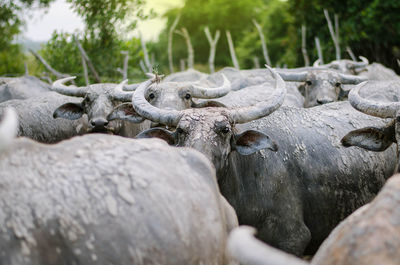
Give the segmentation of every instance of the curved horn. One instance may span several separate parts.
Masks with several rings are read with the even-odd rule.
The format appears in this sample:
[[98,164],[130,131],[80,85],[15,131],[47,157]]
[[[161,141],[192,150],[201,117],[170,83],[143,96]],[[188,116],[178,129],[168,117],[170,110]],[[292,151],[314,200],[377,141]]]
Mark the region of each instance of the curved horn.
[[124,90],[122,91],[134,91],[139,87],[140,83],[136,84],[124,85],[122,89]]
[[0,150],[4,149],[5,148],[10,144],[17,134],[18,128],[18,118],[17,114],[15,110],[11,108],[6,108],[3,113],[3,115],[2,119],[0,123]]
[[132,100],[133,92],[124,91],[123,89],[126,84],[127,84],[128,80],[127,78],[126,80],[124,80],[115,87],[114,90],[113,95],[114,99],[124,102],[128,102]]
[[305,265],[309,263],[307,263],[301,259],[277,249],[272,247],[257,239],[254,235],[256,231],[253,227],[247,226],[240,226],[232,230],[232,231],[229,235],[227,243],[227,250],[231,256],[235,258],[241,264],[274,265]]
[[260,102],[252,106],[240,108],[237,108],[229,110],[229,117],[233,123],[244,123],[267,116],[273,112],[281,106],[284,100],[286,93],[285,83],[280,76],[280,75],[267,65],[266,64],[267,69],[271,72],[274,77],[276,81],[275,85],[275,89],[273,93],[268,100]]
[[313,63],[313,67],[319,67],[320,65],[320,61],[322,60],[318,59]]
[[132,104],[136,112],[143,117],[152,121],[158,123],[164,124],[170,126],[176,126],[181,118],[181,112],[176,110],[172,110],[160,109],[151,105],[145,98],[144,94],[146,90],[155,80],[152,78],[142,83],[136,90],[133,95],[132,100]]
[[73,85],[69,86],[65,86],[64,83],[74,79],[77,77],[75,76],[71,76],[73,77],[68,77],[61,79],[55,81],[52,86],[52,90],[56,91],[56,92],[64,95],[77,97],[81,97],[85,96],[86,92],[86,89],[83,87],[77,87]]
[[279,71],[277,71],[281,78],[285,81],[302,82],[306,81],[307,79],[307,71],[297,72]]
[[368,59],[366,57],[360,56],[358,57],[360,58],[362,62],[355,62],[353,63],[353,67],[358,68],[366,67],[369,63]]
[[222,86],[214,88],[208,88],[199,86],[194,84],[190,85],[190,89],[192,94],[192,97],[205,99],[218,98],[224,96],[230,92],[231,88],[231,84],[224,74],[222,74],[223,79],[223,83]]
[[366,77],[351,75],[343,74],[339,73],[339,74],[341,81],[342,84],[358,84],[362,82],[367,81],[367,79]]
[[359,95],[359,90],[367,84],[367,82],[363,82],[351,90],[348,97],[350,104],[356,109],[366,114],[382,118],[393,118],[396,116],[396,112],[400,109],[400,102],[391,103],[375,102],[371,100],[363,98]]

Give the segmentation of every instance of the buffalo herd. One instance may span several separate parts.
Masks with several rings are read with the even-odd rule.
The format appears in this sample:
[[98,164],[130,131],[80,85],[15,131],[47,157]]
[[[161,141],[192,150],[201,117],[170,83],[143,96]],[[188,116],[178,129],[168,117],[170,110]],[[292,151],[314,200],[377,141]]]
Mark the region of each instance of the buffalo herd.
[[212,264],[284,265],[325,264],[400,264],[400,175],[394,175],[399,171],[400,111],[400,78],[394,71],[360,56],[361,61],[339,60],[327,64],[293,69],[270,68],[243,70],[226,67],[210,75],[191,69],[164,77],[149,73],[147,80],[136,84],[126,82],[93,84],[81,87],[67,84],[75,77],[66,77],[49,85],[32,76],[13,78],[0,78],[0,264],[20,265],[107,264]]

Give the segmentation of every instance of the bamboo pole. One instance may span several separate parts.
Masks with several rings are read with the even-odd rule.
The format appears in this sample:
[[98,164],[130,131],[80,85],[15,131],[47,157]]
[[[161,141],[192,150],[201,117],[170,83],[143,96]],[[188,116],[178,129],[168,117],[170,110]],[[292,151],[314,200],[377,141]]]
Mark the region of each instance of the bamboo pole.
[[220,31],[218,30],[216,31],[214,39],[212,37],[210,31],[208,27],[204,27],[206,28],[204,30],[208,41],[210,45],[210,53],[208,62],[209,62],[210,73],[214,73],[215,71],[215,66],[214,64],[215,60],[216,48],[220,35]]
[[306,26],[304,25],[303,24],[301,28],[302,38],[302,52],[306,68],[307,67],[310,65],[310,62],[306,47]]
[[84,57],[82,55],[81,57],[82,63],[84,75],[86,86],[89,86],[90,82],[89,84],[89,79],[88,74],[87,65]]
[[353,61],[357,61],[357,60],[353,52],[349,46],[347,46],[346,49],[347,52]]
[[74,38],[77,45],[80,51],[82,56],[83,56],[87,63],[90,69],[94,76],[95,80],[97,83],[101,83],[101,79],[100,79],[99,75],[95,69],[93,64],[92,62],[81,45],[78,39],[76,38]]
[[240,68],[236,55],[235,51],[234,46],[231,35],[229,30],[227,30],[226,33],[227,38],[230,52],[233,64],[235,68],[239,70]]
[[170,29],[169,28],[168,41],[168,57],[170,73],[172,73],[174,72],[173,63],[172,46],[173,32],[174,32],[177,25],[180,19],[180,15],[178,15],[174,21]]
[[146,44],[141,34],[142,33],[139,33],[139,37],[141,42],[141,46],[143,51],[144,57],[144,63],[149,73],[150,71],[151,73],[152,67],[152,66],[150,62],[148,53],[147,49]]
[[262,31],[261,25],[255,20],[253,19],[252,21],[255,26],[256,27],[259,34],[259,35],[261,42],[263,53],[266,64],[269,64],[267,65],[271,66],[271,62],[269,56],[267,47],[264,35]]
[[[339,38],[337,38],[338,34],[338,32],[336,34],[333,28],[333,26],[330,18],[329,15],[328,11],[325,8],[324,10],[324,14],[327,21],[328,26],[331,37],[334,43],[336,54],[336,60],[340,60],[341,56],[340,55],[340,51]],[[338,25],[336,26],[339,27]],[[338,22],[336,23],[338,24]],[[338,31],[338,29],[336,30]],[[336,19],[335,20],[336,22]]]
[[190,36],[186,28],[184,27],[180,29],[182,30],[176,30],[175,33],[181,35],[185,40],[187,46],[188,54],[188,58],[187,60],[189,70],[194,68],[194,52],[193,47],[191,43]]
[[315,37],[315,42],[317,50],[319,61],[320,64],[324,64],[322,49],[321,50],[320,42],[318,37]]
[[40,61],[45,67],[47,69],[54,75],[58,78],[60,78],[58,79],[68,77],[71,75],[61,73],[57,71],[53,68],[46,62],[44,58],[43,58],[37,53],[31,49],[28,50],[34,55],[36,59]]

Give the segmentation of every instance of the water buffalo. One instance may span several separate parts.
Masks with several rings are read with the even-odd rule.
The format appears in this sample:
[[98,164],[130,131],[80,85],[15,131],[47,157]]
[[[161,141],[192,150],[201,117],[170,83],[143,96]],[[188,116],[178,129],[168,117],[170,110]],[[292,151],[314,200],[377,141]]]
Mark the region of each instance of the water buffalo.
[[368,82],[363,82],[351,90],[349,94],[349,102],[354,108],[366,114],[382,118],[391,118],[391,121],[381,126],[376,127],[372,123],[368,127],[352,131],[343,137],[342,144],[347,147],[356,146],[368,150],[378,152],[383,151],[390,147],[393,143],[397,143],[397,154],[399,154],[400,149],[399,145],[400,137],[400,132],[399,128],[400,124],[400,102],[381,102],[361,97],[359,93],[361,88],[365,86]]
[[366,67],[366,70],[360,73],[359,76],[361,76],[365,77],[369,80],[379,80],[383,81],[394,80],[399,81],[400,77],[391,69],[386,67],[381,64],[377,63],[372,63]]
[[[386,183],[374,200],[358,209],[339,224],[331,233],[318,250],[312,260],[311,265],[357,265],[361,264],[366,265],[380,264],[391,265],[399,264],[400,256],[400,241],[399,237],[400,231],[400,175],[393,175]],[[235,229],[230,233],[227,246],[229,253],[243,265],[287,265],[308,264],[303,261],[273,248],[261,242],[254,237],[255,229],[250,227],[242,226]]]
[[123,82],[118,85],[109,83],[93,84],[86,87],[66,86],[64,83],[74,79],[76,77],[69,77],[54,81],[52,89],[62,95],[73,97],[84,98],[79,102],[69,102],[64,104],[53,110],[53,118],[63,118],[69,120],[74,120],[79,119],[85,114],[87,115],[88,123],[87,129],[85,133],[99,132],[116,134],[128,137],[133,137],[148,126],[142,123],[144,119],[132,111],[129,103],[120,104],[126,102],[130,102],[132,97],[131,93],[125,92],[122,89],[126,82]]
[[90,264],[172,264],[228,264],[229,260],[225,255],[225,246],[228,232],[237,222],[235,213],[219,192],[214,169],[208,160],[196,150],[171,148],[165,142],[153,139],[135,140],[112,135],[91,134],[73,138],[51,146],[37,143],[27,138],[19,138],[9,144],[10,134],[15,129],[7,127],[15,124],[7,114],[0,128],[0,264],[17,265]]
[[[370,201],[376,194],[387,178],[392,175],[396,162],[394,158],[395,151],[392,147],[385,153],[373,153],[362,150],[352,150],[340,146],[340,136],[362,124],[383,124],[382,121],[356,111],[346,102],[340,102],[307,109],[279,107],[283,102],[285,94],[285,84],[281,77],[274,72],[276,82],[275,89],[269,100],[250,106],[238,108],[211,107],[179,111],[173,110],[158,109],[147,102],[143,94],[151,80],[144,83],[138,88],[133,97],[133,105],[136,111],[145,118],[177,128],[173,132],[160,128],[154,128],[141,133],[137,137],[160,137],[172,145],[191,147],[202,152],[212,161],[217,171],[218,182],[222,193],[236,210],[240,223],[256,227],[259,232],[259,238],[273,246],[300,256],[307,247],[306,253],[312,253],[338,223],[360,206]],[[263,149],[269,149],[276,152],[267,152]]]
[[208,75],[206,74],[193,69],[188,69],[188,70],[171,74],[165,77],[164,82],[194,82],[199,81],[205,78],[207,78]]
[[33,76],[24,76],[15,78],[0,77],[0,103],[8,100],[17,99],[26,99],[32,97],[39,96],[43,93],[50,91],[50,85],[44,82]]
[[383,188],[373,201],[359,209],[347,218],[337,227],[333,231],[327,239],[323,243],[312,261],[312,265],[357,265],[361,264],[366,265],[380,264],[391,265],[399,264],[400,258],[400,175],[393,175],[387,182]]
[[307,70],[309,71],[295,72],[291,72],[279,71],[279,73],[285,81],[302,82],[298,87],[298,89],[305,99],[304,107],[311,107],[322,104],[330,103],[335,101],[344,99],[348,93],[348,89],[344,89],[343,85],[353,84],[357,84],[367,79],[362,77],[343,74],[332,70]]
[[87,119],[83,117],[77,120],[69,120],[53,119],[53,112],[58,107],[69,102],[79,103],[77,98],[64,96],[54,92],[48,92],[36,97],[32,97],[24,100],[11,100],[0,103],[0,116],[4,111],[5,109],[11,107],[15,109],[18,115],[19,121],[18,131],[17,135],[28,137],[37,141],[48,143],[55,143],[68,138],[85,133],[87,126]]
[[319,60],[315,61],[313,66],[316,67],[323,67],[332,69],[337,70],[341,73],[353,75],[357,75],[366,70],[369,63],[368,59],[362,56],[358,56],[361,60],[361,62],[354,61],[346,59],[336,60],[335,60],[327,64],[321,65],[319,64]]

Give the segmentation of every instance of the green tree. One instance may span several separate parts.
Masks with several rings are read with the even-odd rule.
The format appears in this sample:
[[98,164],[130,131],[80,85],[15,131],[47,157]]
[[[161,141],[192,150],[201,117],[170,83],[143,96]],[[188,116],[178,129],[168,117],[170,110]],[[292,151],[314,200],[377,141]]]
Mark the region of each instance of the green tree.
[[24,55],[20,46],[21,45],[13,44],[14,37],[19,33],[24,22],[18,15],[22,9],[26,9],[37,3],[41,8],[47,7],[52,0],[24,0],[14,1],[6,0],[0,2],[0,75],[23,73],[24,69],[23,63],[24,59]]
[[[130,78],[134,77],[141,76],[137,62],[141,54],[139,39],[125,40],[121,37],[120,30],[126,21],[131,21],[126,25],[129,30],[134,28],[138,19],[146,19],[149,15],[145,15],[143,10],[144,0],[67,0],[73,4],[73,9],[84,19],[86,28],[84,32],[76,35],[95,67],[100,76],[102,82],[111,81],[121,81],[121,75],[117,70],[118,67],[122,67],[123,57],[120,52],[124,50],[129,51],[130,61],[128,72]],[[54,32],[49,42],[40,51],[44,58],[56,69],[61,72],[80,76],[83,72],[80,52],[79,51],[72,35]],[[82,84],[85,82],[82,77],[77,83]]]
[[[249,30],[252,26],[252,19],[261,17],[261,12],[263,4],[263,0],[237,0],[233,1],[229,0],[200,0],[194,1],[186,0],[182,8],[170,10],[164,15],[167,19],[167,26],[161,34],[157,43],[150,46],[156,54],[163,71],[167,72],[168,59],[167,58],[167,36],[169,28],[178,14],[181,14],[181,18],[177,26],[177,30],[184,26],[189,32],[195,53],[195,62],[204,64],[208,61],[209,45],[204,32],[204,28],[208,26],[213,34],[217,30],[221,30],[221,37],[218,43],[215,63],[220,66],[232,65],[225,33],[226,30],[230,30],[233,40],[236,46],[248,34]],[[174,62],[176,66],[178,61],[187,57],[187,52],[184,40],[179,35],[175,35],[173,44]]]
[[[308,43],[314,43],[314,36],[318,36],[321,40],[325,57],[329,60],[334,60],[334,47],[331,39],[323,12],[324,8],[328,9],[333,20],[333,13],[338,14],[340,22],[340,39],[342,51],[342,57],[346,57],[345,48],[347,45],[351,47],[356,55],[363,55],[370,59],[370,61],[376,61],[384,64],[390,67],[398,69],[396,58],[400,58],[400,15],[400,2],[397,0],[349,0],[345,1],[323,0],[289,0],[290,12],[294,14],[295,21],[294,23],[297,28],[300,28],[301,24],[306,24],[308,29]],[[316,59],[316,52],[313,58]]]

